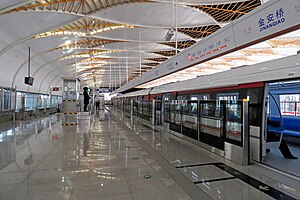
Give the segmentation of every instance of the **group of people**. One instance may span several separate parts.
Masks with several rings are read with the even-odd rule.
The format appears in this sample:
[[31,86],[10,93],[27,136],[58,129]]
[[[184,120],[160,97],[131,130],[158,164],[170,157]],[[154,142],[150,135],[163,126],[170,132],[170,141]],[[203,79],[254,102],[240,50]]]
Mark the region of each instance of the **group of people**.
[[[88,88],[86,87],[83,88],[84,92],[83,90],[84,104],[84,112],[88,112],[87,108],[88,108],[90,97],[88,93]],[[96,107],[96,110],[99,110],[100,108],[100,101],[98,98],[95,103]]]

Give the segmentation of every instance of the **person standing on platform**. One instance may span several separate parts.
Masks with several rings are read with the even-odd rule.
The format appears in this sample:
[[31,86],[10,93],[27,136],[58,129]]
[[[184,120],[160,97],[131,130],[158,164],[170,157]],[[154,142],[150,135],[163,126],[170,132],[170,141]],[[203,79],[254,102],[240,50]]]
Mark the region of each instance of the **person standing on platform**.
[[87,112],[87,108],[89,103],[90,96],[89,98],[88,91],[87,92],[88,88],[86,87],[84,87],[83,90],[84,90],[83,94],[84,100],[84,112]]
[[96,111],[97,111],[101,108],[99,107],[100,105],[100,100],[98,98],[95,103],[96,105]]

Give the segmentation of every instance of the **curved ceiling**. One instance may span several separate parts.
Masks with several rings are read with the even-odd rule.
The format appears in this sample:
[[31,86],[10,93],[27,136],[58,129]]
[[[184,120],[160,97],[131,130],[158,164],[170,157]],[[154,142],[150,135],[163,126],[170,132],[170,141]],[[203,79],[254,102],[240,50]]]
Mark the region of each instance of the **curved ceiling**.
[[[178,28],[192,27],[202,25],[208,25],[215,24],[214,19],[208,15],[200,11],[193,8],[182,5],[178,5],[176,10],[172,4],[167,4],[148,2],[150,3],[129,4],[125,4],[122,6],[117,6],[108,8],[104,11],[98,11],[90,16],[97,18],[105,20],[121,23],[130,24],[135,26],[157,28],[169,28],[175,26],[175,18],[171,16],[177,11],[177,17],[178,25],[177,23]],[[126,12],[123,12],[125,8]]]
[[[179,52],[221,28],[229,22],[242,16],[261,5],[262,0],[180,0],[176,1],[166,0],[44,0],[2,0],[0,6],[0,22],[1,26],[0,39],[0,67],[5,70],[6,76],[0,76],[0,85],[10,87],[15,87],[19,90],[44,93],[48,93],[51,86],[56,86],[61,78],[74,76],[82,79],[84,85],[90,85],[104,87],[113,86],[117,87],[153,68]],[[31,74],[36,80],[31,88],[23,84],[24,76],[27,76],[28,54],[28,47],[31,47]],[[169,32],[170,40],[166,42],[165,37]]]
[[[168,29],[158,28],[152,29],[154,28],[129,28],[127,29],[121,29],[113,31],[108,32],[104,32],[94,35],[97,37],[108,39],[124,41],[132,41],[139,42],[139,38],[141,37],[142,42],[165,42],[164,38],[168,31]],[[185,34],[180,32],[178,32],[177,39],[180,40],[188,40],[192,39],[192,38]],[[171,41],[175,41],[175,37],[171,37]]]

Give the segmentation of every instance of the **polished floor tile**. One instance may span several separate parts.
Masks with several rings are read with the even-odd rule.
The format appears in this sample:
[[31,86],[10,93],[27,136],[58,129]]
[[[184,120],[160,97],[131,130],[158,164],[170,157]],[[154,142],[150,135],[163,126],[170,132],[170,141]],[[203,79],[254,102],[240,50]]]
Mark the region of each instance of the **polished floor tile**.
[[235,177],[228,173],[224,171],[223,171],[215,166],[211,165],[207,165],[203,166],[200,166],[186,167],[178,169],[179,170],[187,176],[188,176],[191,181],[195,182],[204,181],[202,182],[209,181],[219,179],[230,178]]
[[[103,113],[102,117],[95,115],[93,121],[81,120],[78,126],[61,126],[61,122],[57,118],[52,116],[47,119],[39,119],[28,122],[22,123],[13,130],[11,128],[5,135],[5,141],[0,144],[2,153],[5,157],[1,157],[0,184],[0,200],[23,199],[43,199],[47,200],[68,199],[76,200],[80,199],[84,200],[103,199],[151,199],[155,200],[160,199],[190,199],[163,170],[150,166],[155,164],[154,159],[149,164],[141,153],[143,149],[133,141],[129,134],[125,130]],[[168,177],[168,182],[165,177]]]
[[213,199],[232,200],[261,200],[274,199],[269,196],[261,192],[241,181],[237,179],[233,179],[235,180],[227,180],[216,182],[207,182],[199,184],[198,185],[201,189],[208,193]]
[[[276,181],[268,172],[263,172],[261,167],[253,166],[241,167],[215,154],[209,152],[197,146],[170,134],[161,127],[158,129],[135,118],[128,118],[123,114],[112,110],[112,114],[105,111],[99,112],[87,119],[79,120],[78,126],[61,126],[61,115],[53,115],[46,118],[37,119],[18,123],[14,128],[7,124],[0,127],[0,133],[3,139],[0,143],[1,158],[0,167],[0,200],[33,200],[37,199],[54,200],[91,200],[95,199],[112,200],[118,199],[127,200],[167,200],[171,199],[186,200],[191,199],[189,189],[192,185],[197,189],[195,196],[206,194],[205,199],[272,199],[270,196],[218,167],[218,163],[224,163],[233,167],[246,174],[259,180],[281,192],[288,193],[296,199],[300,197],[299,189],[288,184]],[[184,180],[177,177],[184,177],[188,181],[184,187],[180,182]],[[165,167],[162,161],[167,161],[172,168]],[[155,155],[148,147],[155,150],[159,156]],[[136,140],[137,135],[141,140]]]
[[[130,118],[124,117],[122,113],[112,110],[114,114],[137,134],[146,142],[166,159],[175,167],[189,178],[193,182],[194,182],[213,199],[273,199],[272,196],[277,198],[299,199],[300,193],[299,184],[295,183],[294,179],[289,179],[283,176],[278,177],[278,173],[270,170],[265,173],[264,168],[256,165],[245,166],[241,166],[234,163],[191,143],[186,141],[181,138],[168,133],[167,129],[160,127],[156,127],[157,131],[154,131],[152,126],[147,122],[136,117]],[[230,174],[217,167],[217,163],[225,163],[225,167],[227,165],[237,169],[237,171]],[[213,185],[224,189],[220,196],[220,190],[211,188],[207,190],[207,185]],[[271,187],[269,192],[264,192],[265,184]],[[238,190],[231,188],[230,184],[237,185]],[[235,177],[235,174],[243,174],[244,178]],[[247,180],[253,180],[255,184],[247,182]],[[260,189],[256,184],[262,184]]]

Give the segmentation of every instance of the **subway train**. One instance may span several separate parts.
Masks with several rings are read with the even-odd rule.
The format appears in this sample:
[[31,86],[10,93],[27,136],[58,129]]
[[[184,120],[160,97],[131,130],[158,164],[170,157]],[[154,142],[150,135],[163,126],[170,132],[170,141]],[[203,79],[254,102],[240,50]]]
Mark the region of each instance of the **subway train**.
[[293,142],[296,146],[300,144],[300,54],[291,56],[248,66],[237,67],[227,71],[183,81],[141,90],[121,95],[114,98],[113,103],[118,109],[149,121],[156,125],[163,125],[168,127],[170,131],[187,139],[203,145],[216,152],[218,151],[222,152],[226,151],[226,143],[232,144],[243,147],[243,128],[247,128],[249,139],[249,152],[251,160],[260,162],[269,150],[277,146],[285,158],[296,158],[289,150],[287,143]]

